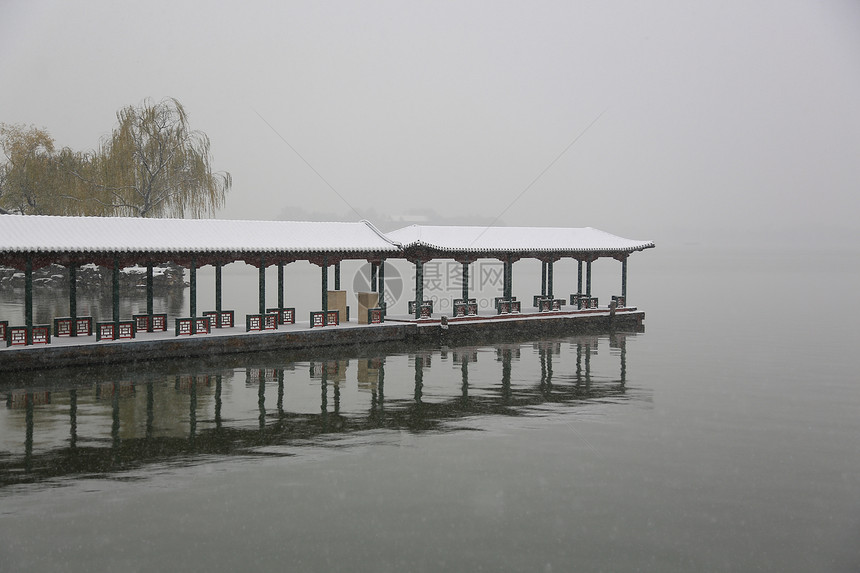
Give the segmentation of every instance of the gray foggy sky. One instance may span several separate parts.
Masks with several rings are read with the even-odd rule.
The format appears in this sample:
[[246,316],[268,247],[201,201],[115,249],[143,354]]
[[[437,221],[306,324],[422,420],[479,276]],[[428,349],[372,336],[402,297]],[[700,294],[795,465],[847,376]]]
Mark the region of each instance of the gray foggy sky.
[[[232,172],[235,185],[219,218],[303,218],[310,213],[359,219],[337,193],[362,216],[404,215],[416,210],[485,223],[498,217],[508,225],[594,226],[623,236],[669,242],[821,240],[829,243],[860,240],[860,3],[854,0],[473,2],[243,2],[241,6],[171,0],[140,3],[110,1],[60,2],[0,0],[0,121],[46,127],[60,146],[91,150],[113,128],[117,109],[150,98],[176,97],[186,106],[193,127],[210,135],[216,168]],[[336,190],[337,194],[269,127],[268,123]]]

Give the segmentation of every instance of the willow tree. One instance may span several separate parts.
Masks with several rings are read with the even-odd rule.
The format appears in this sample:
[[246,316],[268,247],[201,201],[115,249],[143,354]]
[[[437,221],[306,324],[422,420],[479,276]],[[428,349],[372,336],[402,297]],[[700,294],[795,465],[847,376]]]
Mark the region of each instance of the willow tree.
[[47,131],[32,126],[0,124],[0,144],[6,160],[0,166],[0,207],[3,211],[24,214],[65,214],[65,191],[58,189],[56,163],[54,162],[55,146],[54,141]]
[[181,217],[196,217],[211,216],[223,203],[233,181],[229,173],[212,173],[211,164],[210,141],[204,133],[190,129],[187,115],[183,107],[177,100],[170,98],[156,103],[146,100],[139,107],[129,106],[117,112],[118,125],[92,156],[81,179],[91,182],[93,200],[100,206],[101,214],[146,217],[170,216]]

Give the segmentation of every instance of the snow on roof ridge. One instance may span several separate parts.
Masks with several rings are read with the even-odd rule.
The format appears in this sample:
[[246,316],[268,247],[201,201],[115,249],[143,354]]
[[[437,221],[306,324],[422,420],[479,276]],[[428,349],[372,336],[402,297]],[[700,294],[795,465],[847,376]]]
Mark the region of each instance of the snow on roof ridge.
[[210,218],[174,217],[148,217],[118,216],[114,215],[108,216],[63,215],[50,215],[40,214],[26,215],[15,213],[2,213],[11,217],[22,218],[63,219],[99,220],[148,221],[172,221],[205,222],[216,221],[227,223],[315,223],[356,225],[365,221],[324,221],[302,220],[262,219],[221,219],[216,217]]

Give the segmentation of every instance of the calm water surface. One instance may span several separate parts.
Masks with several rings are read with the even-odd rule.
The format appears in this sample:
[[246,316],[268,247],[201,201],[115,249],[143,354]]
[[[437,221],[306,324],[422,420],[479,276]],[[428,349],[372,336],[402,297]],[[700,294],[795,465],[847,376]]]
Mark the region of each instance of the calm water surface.
[[[646,332],[529,340],[475,341],[471,347],[365,348],[353,353],[267,354],[159,364],[135,370],[70,370],[21,378],[0,375],[0,571],[156,570],[439,571],[854,571],[860,568],[860,393],[858,386],[856,313],[847,302],[860,285],[857,252],[813,253],[759,252],[664,247],[630,257],[629,300],[647,311]],[[540,266],[515,275],[515,294],[530,299]],[[595,291],[604,298],[615,293],[618,269],[608,262]],[[567,293],[575,282],[575,267],[556,266],[556,292]]]

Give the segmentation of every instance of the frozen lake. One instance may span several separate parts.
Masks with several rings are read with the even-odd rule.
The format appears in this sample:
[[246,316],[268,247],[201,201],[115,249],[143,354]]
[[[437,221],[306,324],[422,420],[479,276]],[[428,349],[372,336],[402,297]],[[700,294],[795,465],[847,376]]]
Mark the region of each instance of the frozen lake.
[[[137,370],[95,369],[34,374],[29,385],[0,387],[0,547],[4,569],[17,571],[166,570],[205,571],[266,570],[327,571],[851,571],[860,566],[860,460],[856,314],[844,299],[860,287],[858,252],[737,251],[662,246],[630,257],[629,301],[646,311],[646,333],[500,341],[459,348],[367,348],[357,355],[334,351],[305,356],[271,354],[158,364]],[[300,314],[315,308],[319,268],[288,265],[288,292]],[[243,314],[257,308],[255,274],[237,267],[225,304]],[[524,301],[539,291],[540,265],[522,262],[514,266],[514,293]],[[620,264],[602,260],[595,264],[595,293],[604,301],[618,290]],[[556,264],[556,294],[575,291],[575,263]],[[158,303],[178,313],[188,300],[179,296]],[[205,280],[201,275],[197,308],[207,308]],[[4,318],[17,312],[18,301],[3,299]],[[411,288],[408,264],[399,270],[406,295]],[[439,286],[457,292],[440,265]],[[357,264],[344,270],[345,284],[361,273]],[[491,268],[480,292],[493,293]]]

